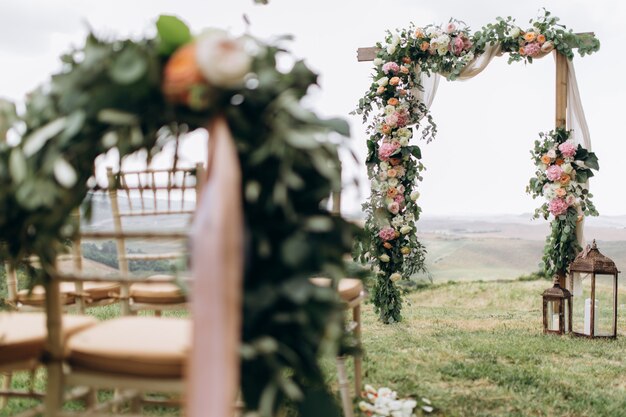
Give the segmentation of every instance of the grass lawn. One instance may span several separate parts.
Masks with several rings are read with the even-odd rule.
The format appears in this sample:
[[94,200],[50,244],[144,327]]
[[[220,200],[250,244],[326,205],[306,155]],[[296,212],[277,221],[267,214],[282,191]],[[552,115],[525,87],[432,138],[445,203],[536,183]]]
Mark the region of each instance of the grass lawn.
[[[448,284],[427,288],[407,295],[403,311],[404,321],[393,325],[383,325],[378,322],[371,305],[365,306],[363,339],[365,351],[364,381],[377,387],[388,386],[402,395],[415,395],[429,398],[437,410],[431,415],[480,417],[493,416],[626,416],[626,338],[622,335],[615,341],[585,339],[542,335],[541,318],[541,292],[551,284],[543,281],[479,282]],[[623,315],[626,295],[621,295],[619,307]],[[621,316],[617,327],[623,331],[626,320]]]

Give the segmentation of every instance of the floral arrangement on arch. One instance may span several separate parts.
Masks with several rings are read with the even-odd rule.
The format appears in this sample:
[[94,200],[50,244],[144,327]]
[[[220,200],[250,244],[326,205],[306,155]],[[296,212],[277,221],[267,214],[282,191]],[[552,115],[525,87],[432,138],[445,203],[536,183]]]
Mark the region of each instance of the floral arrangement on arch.
[[534,177],[530,179],[527,190],[534,198],[542,197],[546,200],[535,212],[534,217],[547,219],[552,215],[551,232],[547,239],[543,259],[545,273],[549,276],[565,273],[569,264],[574,260],[580,248],[576,238],[577,223],[586,215],[598,216],[597,211],[591,200],[592,196],[588,189],[588,179],[594,176],[593,170],[599,170],[598,160],[595,154],[575,143],[570,137],[570,132],[561,128],[540,135],[541,140],[537,140],[531,155],[537,169]]
[[419,401],[409,398],[398,398],[397,392],[385,387],[377,389],[367,383],[362,394],[363,400],[359,402],[359,409],[366,417],[416,417],[415,411],[419,404],[423,413],[430,413],[434,410],[429,399],[423,398]]
[[573,57],[573,48],[577,48],[581,56],[599,50],[599,41],[592,35],[579,36],[558,23],[558,19],[545,10],[543,15],[532,21],[526,30],[522,30],[512,18],[500,18],[473,34],[464,23],[453,19],[443,26],[433,25],[418,27],[412,24],[407,28],[388,32],[383,43],[377,43],[379,51],[375,60],[371,84],[354,113],[361,115],[366,126],[368,152],[366,160],[368,174],[371,184],[371,196],[362,208],[366,214],[365,235],[355,246],[355,257],[363,263],[371,263],[377,276],[371,298],[381,321],[387,324],[401,321],[401,294],[396,282],[410,278],[415,272],[426,271],[425,262],[426,250],[417,237],[416,222],[420,215],[418,183],[424,178],[421,147],[411,142],[415,132],[421,130],[421,138],[430,143],[437,133],[436,125],[420,95],[422,74],[438,73],[452,80],[457,79],[465,67],[483,53],[488,46],[499,43],[503,53],[509,53],[509,62],[524,60],[529,63],[543,54],[555,49],[569,58]]

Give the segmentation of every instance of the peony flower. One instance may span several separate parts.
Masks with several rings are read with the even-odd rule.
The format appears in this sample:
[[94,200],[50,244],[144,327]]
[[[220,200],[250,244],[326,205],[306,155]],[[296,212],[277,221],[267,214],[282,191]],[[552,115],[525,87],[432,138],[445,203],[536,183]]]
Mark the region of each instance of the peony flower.
[[546,154],[541,157],[541,161],[542,163],[547,165],[550,164],[551,160],[550,156],[549,156]]
[[573,141],[569,140],[559,145],[558,149],[563,155],[564,156],[568,158],[574,157],[575,153],[576,155],[577,147]]
[[385,227],[379,231],[378,235],[382,240],[387,241],[395,239],[395,231],[396,230],[391,227]]
[[164,94],[170,102],[177,103],[188,104],[191,87],[198,84],[204,84],[205,80],[197,62],[196,55],[196,44],[187,44],[177,49],[172,55],[165,65],[163,75],[163,82],[162,89]]
[[389,82],[389,78],[387,77],[382,77],[376,81],[376,84],[381,87],[383,87],[387,86]]
[[449,46],[447,45],[441,44],[437,49],[437,51],[438,55],[443,56],[448,53]]
[[400,207],[398,203],[394,201],[387,206],[388,211],[393,214],[398,214],[399,210],[400,212]]
[[524,48],[524,54],[531,57],[535,57],[538,56],[541,51],[541,46],[537,43],[528,43]]
[[252,58],[245,48],[245,40],[242,38],[234,39],[229,36],[227,32],[219,30],[212,30],[200,35],[196,43],[196,57],[200,70],[208,82],[214,86],[226,88],[234,88],[243,84],[245,76],[250,72],[252,63]]
[[388,160],[392,154],[393,155],[399,148],[399,144],[395,142],[386,142],[382,144],[381,145],[379,149],[379,157],[383,160]]
[[389,80],[389,84],[393,86],[397,86],[400,82],[400,78],[396,76],[394,77],[393,77]]
[[392,128],[395,128],[398,124],[398,113],[394,113],[385,117],[385,123]]
[[555,198],[549,202],[548,209],[555,217],[557,217],[565,213],[569,207],[569,206],[565,200],[561,198]]
[[541,51],[545,53],[549,53],[550,52],[554,49],[554,44],[550,41],[546,41],[541,47]]
[[405,225],[400,228],[400,233],[404,234],[405,235],[411,232],[412,228],[411,226]]
[[462,53],[465,47],[465,43],[463,39],[459,36],[457,36],[452,42],[450,45],[451,52],[458,56]]
[[395,113],[396,119],[396,125],[399,127],[403,127],[407,125],[409,121],[410,115],[407,109],[401,109]]
[[385,263],[388,263],[390,261],[390,257],[386,254],[384,254],[379,257],[379,260]]
[[551,181],[558,181],[560,180],[563,173],[563,170],[557,165],[551,165],[546,171],[547,178]]
[[[401,274],[397,272],[395,272],[390,275],[390,281],[394,282],[394,283],[398,281],[402,278]],[[392,409],[391,406],[390,409]]]
[[391,98],[387,101],[388,105],[395,106],[397,106],[399,104],[399,100],[397,98],[393,97],[394,98]]
[[390,73],[388,72],[396,73],[400,70],[400,66],[397,63],[393,62],[386,62],[382,67],[382,71],[386,74]]
[[533,32],[531,31],[524,33],[524,40],[527,42],[532,42],[535,40],[536,36],[537,35]]

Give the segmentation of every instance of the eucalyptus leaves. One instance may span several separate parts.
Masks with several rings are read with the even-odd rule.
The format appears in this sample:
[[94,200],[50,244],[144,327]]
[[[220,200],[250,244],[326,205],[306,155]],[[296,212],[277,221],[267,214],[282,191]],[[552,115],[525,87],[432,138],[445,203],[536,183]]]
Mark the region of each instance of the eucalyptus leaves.
[[96,157],[116,148],[122,158],[142,148],[151,156],[183,133],[206,126],[214,114],[225,114],[236,142],[242,170],[244,211],[248,242],[242,334],[242,395],[246,407],[264,417],[279,414],[287,402],[313,413],[337,409],[318,360],[325,350],[335,351],[342,332],[340,303],[334,289],[314,287],[308,277],[319,274],[335,278],[344,275],[343,255],[350,250],[356,228],[323,208],[328,195],[340,189],[340,160],[329,134],[349,135],[347,122],[339,119],[322,120],[299,103],[318,76],[298,59],[290,70],[276,68],[277,55],[287,53],[283,44],[269,45],[250,36],[234,37],[215,29],[196,38],[182,21],[172,16],[161,16],[156,24],[158,37],[140,40],[111,40],[89,35],[83,47],[62,56],[63,68],[47,85],[32,92],[26,99],[25,111],[18,114],[10,103],[0,103],[0,139],[11,129],[20,142],[10,145],[0,140],[0,256],[15,263],[30,253],[40,256],[44,268],[52,268],[56,255],[64,250],[64,242],[77,232],[69,214],[82,204],[94,183],[93,168]]
[[535,218],[541,217],[548,219],[552,214],[551,233],[547,238],[543,256],[544,270],[547,276],[564,275],[569,265],[575,258],[580,248],[576,236],[577,223],[581,221],[585,215],[599,215],[591,201],[592,195],[588,189],[588,180],[594,175],[593,170],[599,170],[598,159],[594,153],[573,142],[568,131],[560,128],[540,135],[541,140],[535,141],[535,146],[531,153],[533,161],[537,167],[535,177],[531,178],[526,191],[534,197],[542,197],[546,200],[535,212]]
[[374,62],[373,81],[365,95],[360,100],[355,113],[363,116],[363,122],[367,124],[367,143],[368,153],[366,161],[372,191],[369,201],[363,206],[367,216],[365,227],[367,237],[357,243],[355,253],[361,262],[371,263],[378,277],[371,297],[383,323],[392,323],[401,320],[401,294],[395,283],[402,279],[409,279],[413,273],[425,270],[425,250],[417,237],[415,224],[421,212],[418,202],[417,183],[422,180],[423,165],[421,161],[421,149],[411,142],[414,127],[419,130],[422,119],[426,121],[422,127],[421,138],[431,141],[436,136],[436,126],[425,104],[420,98],[421,74],[439,73],[451,80],[457,79],[465,68],[488,49],[498,43],[500,52],[509,53],[509,62],[524,61],[530,63],[554,49],[572,59],[575,47],[581,56],[599,50],[599,41],[592,35],[579,36],[558,23],[558,19],[546,11],[539,18],[532,20],[527,28],[519,27],[512,18],[500,18],[473,34],[462,22],[452,19],[445,26],[429,25],[421,28],[411,24],[408,28],[387,33],[384,43],[378,43],[379,52]]

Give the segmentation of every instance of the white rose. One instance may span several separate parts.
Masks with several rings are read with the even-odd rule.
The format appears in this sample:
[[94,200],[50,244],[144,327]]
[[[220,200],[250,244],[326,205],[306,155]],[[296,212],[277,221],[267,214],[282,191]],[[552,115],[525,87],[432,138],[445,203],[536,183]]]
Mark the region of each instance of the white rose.
[[386,50],[387,54],[392,55],[394,54],[396,50],[396,46],[394,45],[387,45]]
[[410,197],[412,201],[416,201],[419,197],[420,195],[419,191],[413,191],[410,195]]
[[426,28],[426,34],[431,38],[438,36],[440,33],[441,35],[441,30],[438,28],[434,26],[428,26],[430,27]]
[[388,85],[389,79],[388,77],[382,77],[376,81],[376,84],[379,86],[384,87]]
[[383,263],[388,263],[390,261],[390,257],[388,255],[384,254],[379,257],[380,261],[385,262]]
[[[400,280],[402,278],[400,274],[396,272],[390,275],[390,279],[392,282],[396,282]],[[400,408],[400,406],[396,404],[394,404],[398,401],[393,401],[389,403],[389,408],[392,410],[399,410]]]
[[541,47],[541,51],[545,53],[551,52],[554,48],[554,44],[550,41],[546,41]]
[[519,27],[513,27],[509,33],[509,37],[515,38],[519,37],[519,36],[521,32]]
[[385,114],[388,115],[389,115],[395,112],[395,107],[391,105],[387,105],[386,107],[385,105]]
[[411,232],[412,228],[409,226],[407,225],[405,225],[400,228],[400,233],[404,234],[405,235]]
[[402,216],[396,216],[392,219],[391,223],[393,227],[394,226],[396,228],[400,227],[403,224],[403,220]]
[[396,178],[390,178],[388,181],[389,186],[394,187],[396,187],[398,184],[398,179]]
[[557,155],[556,156],[556,151],[554,149],[550,149],[547,153],[547,154],[551,159],[555,159]]
[[450,38],[448,35],[444,34],[442,34],[435,39],[435,43],[439,45],[444,45],[447,47],[450,42]]
[[387,178],[387,172],[386,170],[379,172],[379,176],[380,180],[385,181]]
[[233,88],[242,85],[244,81],[244,77],[250,72],[252,63],[252,58],[245,48],[244,40],[242,38],[234,39],[229,36],[227,32],[219,30],[212,30],[202,34],[198,39],[196,43],[196,57],[198,66],[205,79],[211,84],[218,87]]
[[388,162],[384,161],[383,161],[379,164],[380,168],[380,169],[384,170],[388,170],[390,166]]
[[438,55],[443,56],[447,54],[448,50],[448,45],[442,45],[438,47],[437,50]]
[[384,61],[380,58],[375,58],[373,62],[376,67],[377,65],[377,67],[382,65]]
[[398,34],[393,34],[392,37],[390,44],[391,45],[395,46],[399,45],[400,41],[400,38]]
[[570,174],[573,170],[573,168],[571,164],[570,163],[566,163],[562,165],[561,164],[561,168],[566,174]]
[[405,137],[401,137],[399,141],[400,145],[403,146],[408,146],[409,142],[409,139]]

